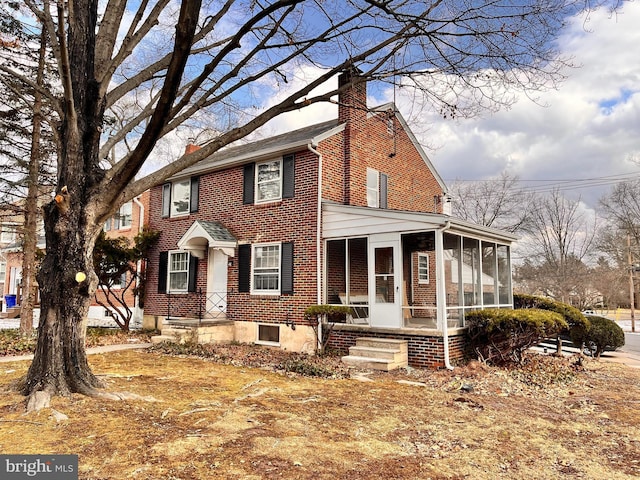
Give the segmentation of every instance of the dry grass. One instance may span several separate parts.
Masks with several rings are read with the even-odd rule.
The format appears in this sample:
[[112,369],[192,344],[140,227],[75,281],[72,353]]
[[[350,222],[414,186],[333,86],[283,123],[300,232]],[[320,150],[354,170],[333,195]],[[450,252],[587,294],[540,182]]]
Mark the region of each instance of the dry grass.
[[[282,353],[253,347],[231,346],[207,359],[143,351],[130,351],[90,356],[93,370],[107,381],[109,390],[133,392],[157,400],[117,402],[91,399],[81,396],[54,399],[51,407],[69,418],[58,422],[51,408],[24,416],[24,399],[6,388],[27,370],[28,362],[0,364],[0,441],[2,453],[78,453],[81,479],[346,479],[573,479],[637,479],[640,475],[640,370],[590,361],[581,369],[559,359],[533,357],[527,368],[514,370],[494,369],[475,363],[452,372],[411,370],[389,374],[353,372],[362,378],[310,378],[282,371]],[[269,368],[245,367],[257,358]],[[334,359],[319,359],[325,369],[337,364]]]

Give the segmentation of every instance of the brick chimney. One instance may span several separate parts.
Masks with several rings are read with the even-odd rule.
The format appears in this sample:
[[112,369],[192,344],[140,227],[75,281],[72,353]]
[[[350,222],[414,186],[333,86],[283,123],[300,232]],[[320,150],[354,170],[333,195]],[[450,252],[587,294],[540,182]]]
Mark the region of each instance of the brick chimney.
[[338,118],[340,123],[345,123],[344,140],[344,201],[347,205],[352,203],[352,196],[355,196],[354,201],[358,204],[358,186],[362,181],[355,177],[367,170],[357,163],[363,157],[359,153],[362,149],[362,143],[365,133],[367,116],[366,101],[366,83],[361,76],[361,72],[353,66],[341,74],[338,79],[339,88],[346,87],[338,96],[339,107]]
[[366,107],[367,92],[366,91],[366,83],[360,76],[362,71],[352,66],[341,74],[338,78],[338,84],[339,88],[348,87],[338,95],[339,108],[338,117],[340,122],[352,123],[365,120],[367,112]]
[[198,145],[191,143],[190,143],[186,145],[185,150],[185,155],[192,153],[200,149],[201,147]]

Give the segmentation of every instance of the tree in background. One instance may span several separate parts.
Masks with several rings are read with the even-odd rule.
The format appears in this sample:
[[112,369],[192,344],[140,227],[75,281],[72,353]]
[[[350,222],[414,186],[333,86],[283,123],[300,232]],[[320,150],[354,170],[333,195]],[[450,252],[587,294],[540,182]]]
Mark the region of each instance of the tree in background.
[[562,196],[558,190],[538,199],[531,205],[531,222],[522,241],[527,258],[523,266],[518,268],[518,282],[525,280],[538,290],[526,293],[539,293],[565,303],[570,303],[573,296],[586,289],[588,269],[587,262],[595,252],[595,238],[597,230],[596,215],[583,210],[580,200],[573,201]]
[[44,77],[47,72],[45,31],[35,32],[16,19],[19,14],[18,4],[9,2],[0,6],[0,37],[2,45],[9,48],[13,54],[6,59],[6,64],[34,78],[35,88],[15,79],[0,83],[2,102],[0,117],[0,168],[0,190],[4,205],[3,211],[10,212],[23,223],[17,229],[22,249],[20,332],[27,336],[33,328],[33,311],[37,298],[36,268],[38,264],[38,226],[41,221],[39,207],[44,203],[43,198],[51,192],[54,178],[51,161],[54,149],[53,131],[45,121],[49,109],[43,102],[42,90],[49,87]]
[[522,206],[530,204],[534,198],[533,194],[528,193],[519,186],[519,178],[503,172],[498,178],[471,182],[465,182],[457,181],[452,184],[449,190],[452,202],[452,214],[457,217],[479,225],[501,229],[513,233],[517,233],[527,228],[530,221],[530,210]]
[[[55,3],[25,0],[24,4],[46,31],[48,42],[56,60],[62,91],[40,90],[55,108],[60,142],[55,199],[44,207],[47,252],[38,276],[42,296],[38,344],[21,391],[28,396],[41,391],[41,398],[73,392],[109,396],[96,388],[102,384],[89,369],[84,344],[84,320],[99,281],[93,266],[93,250],[104,221],[124,202],[247,135],[279,115],[321,102],[332,102],[337,94],[362,82],[402,78],[402,88],[413,88],[444,116],[469,116],[513,103],[512,89],[535,91],[558,83],[565,62],[553,47],[567,15],[576,13],[575,2],[502,1],[482,2],[425,2],[421,0],[391,0],[380,2],[365,0],[268,0],[263,2],[182,0],[178,3],[167,0],[131,1],[73,0]],[[199,150],[183,155],[143,178],[138,175],[163,138],[172,138],[182,131],[207,131],[209,140]],[[19,80],[38,90],[38,84],[17,69],[0,65],[0,82]],[[353,71],[351,85],[335,85],[332,79],[345,70]],[[107,121],[113,111],[126,112],[116,132]],[[110,152],[127,142],[132,149],[108,161]],[[293,82],[302,70],[312,76],[304,82]],[[264,109],[255,106],[258,97],[271,99]]]
[[133,244],[125,237],[108,238],[103,231],[99,236],[93,251],[94,261],[94,268],[99,280],[98,290],[102,295],[95,294],[96,302],[109,311],[111,316],[122,331],[128,331],[134,312],[130,306],[129,297],[134,296],[138,304],[144,297],[146,263],[148,258],[148,252],[159,237],[160,232],[144,228],[133,240]]

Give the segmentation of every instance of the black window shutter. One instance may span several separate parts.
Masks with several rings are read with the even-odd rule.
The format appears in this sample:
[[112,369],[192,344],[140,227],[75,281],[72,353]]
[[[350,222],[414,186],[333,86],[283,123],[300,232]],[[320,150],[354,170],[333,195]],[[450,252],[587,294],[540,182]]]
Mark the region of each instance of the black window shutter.
[[255,163],[251,163],[244,166],[243,193],[243,204],[254,204],[254,194],[255,172]]
[[162,217],[166,218],[170,216],[171,191],[172,187],[171,183],[167,183],[162,185]]
[[196,292],[197,282],[198,258],[190,254],[189,255],[189,269],[188,276],[189,274],[188,283],[188,292]]
[[166,293],[167,287],[168,260],[168,251],[160,252],[159,260],[158,277],[158,293]]
[[379,205],[380,208],[384,209],[388,208],[388,175],[380,172],[380,189],[379,196],[380,194]]
[[281,294],[293,294],[293,242],[287,242],[282,244],[281,249]]
[[251,258],[251,245],[244,244],[238,246],[238,282],[239,280],[238,288],[239,292],[246,293],[250,291]]
[[294,198],[294,186],[295,182],[294,179],[295,175],[294,160],[294,155],[285,155],[283,158],[283,187],[282,198]]
[[199,194],[199,177],[195,176],[196,177],[191,177],[190,182],[190,213],[198,212]]

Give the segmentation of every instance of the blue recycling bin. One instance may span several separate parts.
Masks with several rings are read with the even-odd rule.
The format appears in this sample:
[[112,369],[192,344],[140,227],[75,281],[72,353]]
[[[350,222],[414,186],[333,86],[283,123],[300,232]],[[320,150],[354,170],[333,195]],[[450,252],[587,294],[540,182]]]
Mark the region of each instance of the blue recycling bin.
[[16,296],[15,294],[11,294],[9,295],[5,295],[5,300],[6,306],[7,308],[11,308],[16,306]]

